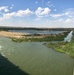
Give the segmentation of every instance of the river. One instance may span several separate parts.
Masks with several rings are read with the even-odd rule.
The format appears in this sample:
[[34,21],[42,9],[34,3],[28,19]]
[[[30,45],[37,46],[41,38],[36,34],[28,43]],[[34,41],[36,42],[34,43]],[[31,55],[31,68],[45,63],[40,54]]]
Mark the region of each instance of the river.
[[1,55],[7,58],[8,58],[8,60],[17,66],[19,66],[19,67],[21,70],[26,72],[30,75],[73,75],[73,65],[74,67],[73,62],[74,60],[68,56],[66,54],[57,52],[54,50],[45,46],[42,42],[24,42],[18,43],[14,42],[10,39],[2,37],[0,37],[0,51]]

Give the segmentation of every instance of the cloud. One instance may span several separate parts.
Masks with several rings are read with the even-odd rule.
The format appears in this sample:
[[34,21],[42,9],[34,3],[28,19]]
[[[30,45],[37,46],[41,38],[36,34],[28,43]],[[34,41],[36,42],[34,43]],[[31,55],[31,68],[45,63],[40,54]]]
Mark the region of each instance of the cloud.
[[13,7],[10,7],[11,10]]
[[[56,18],[61,18],[59,17],[68,18],[74,18],[74,8],[70,8],[68,9],[67,9],[63,11],[62,12],[62,13],[50,14],[51,17]],[[56,11],[56,9],[53,10]]]
[[49,7],[54,7],[54,5],[50,3],[52,2],[49,1],[45,4]]
[[74,11],[68,11],[64,13],[64,15],[70,17],[74,17]]
[[14,5],[15,4],[12,4],[12,8]]
[[[15,18],[24,17],[25,19],[25,16],[32,16],[30,15],[34,16],[33,20],[31,20],[35,22],[35,23],[39,21],[40,22],[43,24],[48,24],[49,25],[50,24],[55,26],[55,24],[62,27],[61,25],[64,25],[62,26],[67,25],[73,25],[74,23],[74,10],[72,9],[70,9],[63,11],[60,13],[54,12],[58,10],[57,9],[53,9],[53,12],[50,11],[52,10],[48,7],[44,7],[46,8],[39,7],[33,11],[34,10],[31,10],[28,8],[24,10],[19,10],[15,12],[16,11],[12,12],[9,12],[10,7],[6,6],[1,6],[3,7],[0,7],[1,16],[0,17],[0,22],[7,22],[4,20],[8,20],[17,17]],[[14,5],[10,6],[12,7],[11,10],[13,7]],[[24,21],[21,22],[26,23]],[[47,18],[47,23],[46,21]],[[50,3],[49,1],[48,3]],[[46,23],[43,23],[44,22]]]
[[12,17],[16,16],[16,12],[11,12],[13,13],[9,13],[3,14],[3,19],[10,19]]
[[29,16],[34,13],[32,12],[34,11],[32,11],[28,9],[24,10],[18,10],[17,12],[7,13],[3,14],[3,17],[0,17],[0,21],[12,18],[13,17],[20,17]]
[[51,14],[50,16],[54,18],[58,18],[59,17],[64,16],[64,14]]
[[28,9],[24,10],[18,10],[20,11],[16,12],[16,16],[23,17],[24,16],[28,16],[34,13],[32,12],[34,11],[32,11]]
[[38,8],[35,12],[35,13],[37,17],[41,17],[46,16],[50,13],[51,9],[47,8],[49,7],[44,8],[38,7]]
[[39,2],[36,1],[35,3],[37,4]]
[[13,3],[10,8],[11,10],[14,6],[14,5]]
[[73,23],[74,22],[74,18],[71,19],[69,18],[65,20],[65,23]]
[[4,16],[0,17],[0,21],[5,21],[3,20],[9,19],[15,16],[17,14],[14,12],[10,13],[7,13],[2,15]]
[[68,19],[64,22],[69,23],[71,23],[72,20],[70,19]]
[[54,22],[58,23],[62,24],[61,23],[65,24],[69,24],[74,23],[74,18],[69,18],[65,19],[61,18],[63,19],[59,18],[61,19],[54,20]]
[[0,6],[0,11],[8,12],[9,11],[8,6],[2,6],[1,8]]
[[35,19],[35,21],[38,21],[42,19],[38,17],[38,18]]
[[57,11],[57,9],[54,9],[54,11]]

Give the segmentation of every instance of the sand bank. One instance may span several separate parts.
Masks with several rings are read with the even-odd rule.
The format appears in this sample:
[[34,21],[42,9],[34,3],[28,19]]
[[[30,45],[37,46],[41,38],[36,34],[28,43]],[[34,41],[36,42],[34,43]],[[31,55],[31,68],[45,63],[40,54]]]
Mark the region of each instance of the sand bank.
[[[21,33],[12,32],[6,31],[0,31],[0,36],[7,37],[8,37],[12,38],[10,37],[15,38],[22,38],[23,36],[23,34]],[[24,35],[24,37],[25,37],[25,36]]]

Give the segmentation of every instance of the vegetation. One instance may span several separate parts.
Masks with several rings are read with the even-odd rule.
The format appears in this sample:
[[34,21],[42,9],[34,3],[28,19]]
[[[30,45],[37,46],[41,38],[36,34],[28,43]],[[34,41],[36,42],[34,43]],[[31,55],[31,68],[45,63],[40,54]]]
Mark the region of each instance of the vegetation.
[[0,26],[0,29],[5,30],[40,30],[45,31],[43,30],[47,30],[51,31],[49,30],[58,31],[65,31],[74,30],[74,28],[36,28],[32,27],[34,28],[28,27],[16,27],[4,26]]
[[[64,39],[67,35],[69,32],[66,32],[58,34],[53,35],[55,34],[46,36],[45,35],[41,38],[37,38],[39,37],[35,38],[36,36],[42,36],[37,34],[33,35],[25,35],[27,37],[17,38],[12,38],[11,37],[12,41],[17,42],[28,41],[39,42],[43,42],[56,41],[60,41],[64,40]],[[30,38],[28,37],[30,36]],[[34,37],[34,36],[35,36],[35,37]]]
[[[69,32],[65,32],[60,34],[57,35],[57,34],[49,36],[45,36],[42,38],[35,38],[32,36],[42,36],[37,34],[38,35],[34,34],[36,35],[26,35],[28,36],[26,37],[31,36],[31,38],[12,38],[11,37],[12,41],[17,42],[28,41],[32,42],[30,41],[37,42],[44,42],[57,41],[63,41],[65,37],[66,37]],[[73,32],[73,37],[70,43],[68,42],[63,42],[53,43],[45,44],[49,47],[52,48],[57,51],[63,53],[65,53],[73,58],[74,58],[74,34]]]
[[0,31],[9,31],[6,29],[1,29],[0,27]]
[[[74,35],[71,41],[72,42],[67,43],[69,42],[60,42],[56,44],[54,43],[49,43],[47,46],[54,49],[55,50],[60,52],[65,53],[71,57],[74,58]],[[74,33],[73,32],[73,34],[74,34]]]

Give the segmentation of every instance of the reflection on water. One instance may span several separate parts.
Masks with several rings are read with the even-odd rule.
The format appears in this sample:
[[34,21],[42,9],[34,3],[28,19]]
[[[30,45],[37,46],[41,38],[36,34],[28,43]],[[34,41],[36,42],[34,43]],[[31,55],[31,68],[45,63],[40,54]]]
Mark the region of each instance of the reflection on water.
[[17,66],[16,66],[12,63],[6,58],[4,57],[0,54],[0,75],[30,75],[24,71],[23,71]]
[[73,31],[71,31],[64,40],[66,42],[70,42],[72,38],[73,34],[72,36]]
[[1,47],[0,53],[2,53],[2,51],[7,59],[8,57],[9,62],[10,61],[17,66],[19,66],[19,68],[28,73],[31,75],[73,75],[73,62],[74,60],[70,58],[70,57],[65,54],[57,52],[50,48],[48,48],[44,45],[41,45],[44,43],[36,42],[25,42],[19,43],[13,42],[9,39],[5,38],[0,38],[0,45],[4,47]]

